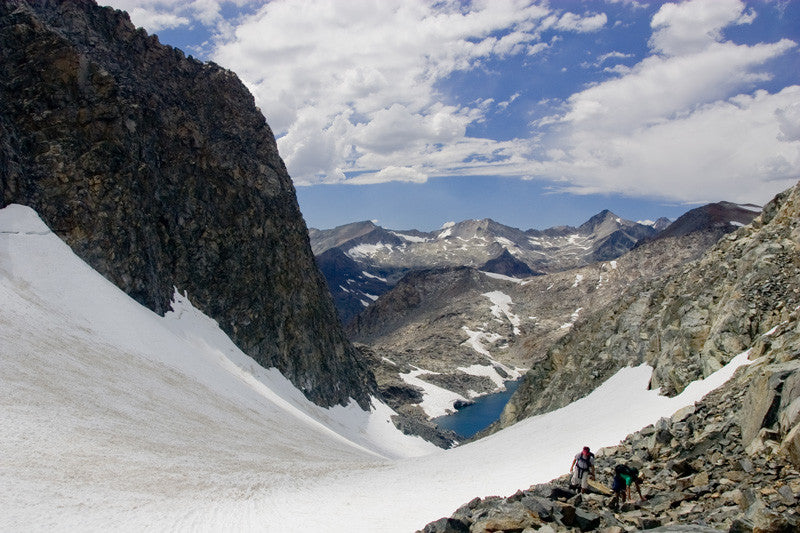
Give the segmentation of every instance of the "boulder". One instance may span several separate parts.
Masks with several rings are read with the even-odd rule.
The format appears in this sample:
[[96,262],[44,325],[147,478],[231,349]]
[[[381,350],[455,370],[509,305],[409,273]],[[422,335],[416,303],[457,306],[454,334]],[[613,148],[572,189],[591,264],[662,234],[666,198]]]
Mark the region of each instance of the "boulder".
[[800,468],[800,422],[786,435],[782,442],[779,451],[783,454],[787,456],[796,467]]
[[591,531],[597,529],[600,524],[601,518],[598,514],[579,508],[575,509],[574,525],[578,527],[582,531]]
[[469,533],[469,526],[460,520],[457,519],[445,517],[430,523],[423,529],[423,533]]

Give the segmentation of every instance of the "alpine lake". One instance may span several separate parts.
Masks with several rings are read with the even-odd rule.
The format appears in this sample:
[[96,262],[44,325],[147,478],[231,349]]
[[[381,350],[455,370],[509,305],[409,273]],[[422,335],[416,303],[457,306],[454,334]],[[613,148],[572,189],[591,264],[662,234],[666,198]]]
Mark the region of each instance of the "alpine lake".
[[521,380],[505,382],[505,390],[475,398],[474,402],[460,408],[452,414],[434,418],[433,421],[439,428],[451,430],[464,439],[470,438],[497,420],[511,396],[520,384]]

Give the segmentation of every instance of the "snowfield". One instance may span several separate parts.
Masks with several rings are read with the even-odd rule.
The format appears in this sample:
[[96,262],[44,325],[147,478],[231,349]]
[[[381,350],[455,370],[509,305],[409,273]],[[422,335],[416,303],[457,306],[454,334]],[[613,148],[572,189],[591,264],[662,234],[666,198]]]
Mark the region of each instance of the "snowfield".
[[694,402],[726,380],[747,358],[747,353],[672,400],[647,390],[651,369],[645,366],[623,369],[591,395],[553,413],[529,419],[488,438],[444,452],[420,439],[403,435],[390,423],[391,409],[375,400],[369,414],[355,405],[323,409],[312,404],[275,369],[264,369],[240,351],[221,330],[176,290],[172,311],[162,318],[139,305],[77,258],[28,207],[10,206],[0,211],[0,464],[0,531],[194,530],[205,531],[413,531],[444,515],[476,496],[505,495],[565,473],[575,452],[584,444],[594,448],[616,444],[629,433]]

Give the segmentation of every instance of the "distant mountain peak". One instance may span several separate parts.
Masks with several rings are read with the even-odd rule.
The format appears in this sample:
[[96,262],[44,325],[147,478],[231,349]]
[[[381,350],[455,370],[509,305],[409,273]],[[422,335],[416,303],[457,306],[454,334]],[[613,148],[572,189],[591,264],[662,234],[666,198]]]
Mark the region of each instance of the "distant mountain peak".
[[659,234],[658,238],[680,236],[701,231],[715,231],[726,233],[733,231],[736,227],[748,224],[761,213],[761,208],[751,204],[742,205],[724,201],[704,205],[689,211],[677,219]]
[[527,264],[515,257],[507,248],[503,248],[502,253],[496,257],[486,262],[479,270],[503,275],[512,277],[521,278],[542,274],[532,270]]

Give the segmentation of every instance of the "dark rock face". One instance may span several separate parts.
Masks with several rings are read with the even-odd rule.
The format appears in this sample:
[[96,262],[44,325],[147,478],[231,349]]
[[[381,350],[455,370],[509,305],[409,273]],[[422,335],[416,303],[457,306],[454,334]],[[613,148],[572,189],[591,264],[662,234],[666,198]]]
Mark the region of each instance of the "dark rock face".
[[377,298],[389,290],[390,286],[387,279],[382,277],[378,274],[371,274],[337,247],[329,249],[315,257],[316,263],[327,282],[342,324],[347,324]]
[[495,273],[511,277],[523,278],[536,275],[543,275],[543,273],[534,272],[527,264],[517,259],[505,248],[502,254],[486,262],[479,270]]
[[691,210],[680,217],[671,224],[661,233],[658,237],[669,237],[685,235],[693,232],[714,230],[718,237],[733,231],[738,227],[748,224],[759,214],[760,208],[756,206],[734,204],[729,202],[719,202],[710,204]]
[[265,366],[276,366],[314,401],[323,405],[346,403],[351,396],[365,407],[375,382],[341,332],[323,280],[314,265],[306,228],[299,211],[292,183],[278,154],[272,132],[245,87],[234,74],[215,65],[201,63],[134,28],[126,14],[85,1],[18,1],[0,2],[0,206],[16,203],[31,206],[83,259],[142,304],[161,314],[167,310],[175,287],[188,293],[195,305],[214,318],[245,352]]

